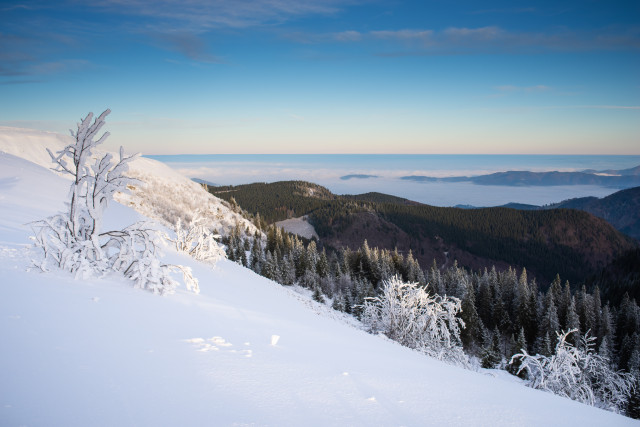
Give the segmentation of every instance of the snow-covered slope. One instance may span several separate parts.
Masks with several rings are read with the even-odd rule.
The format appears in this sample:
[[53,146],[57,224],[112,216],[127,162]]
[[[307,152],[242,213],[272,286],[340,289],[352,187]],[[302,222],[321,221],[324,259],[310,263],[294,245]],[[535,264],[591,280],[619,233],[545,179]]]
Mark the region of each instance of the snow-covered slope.
[[281,228],[288,232],[305,238],[310,239],[314,237],[317,239],[318,235],[313,225],[308,222],[307,216],[296,218],[292,218],[281,221],[275,223],[276,226]]
[[[183,222],[188,222],[196,210],[200,210],[203,216],[209,220],[207,224],[226,236],[237,223],[250,234],[255,234],[256,228],[252,223],[230,209],[227,203],[209,193],[199,185],[159,161],[140,157],[130,164],[130,169],[127,175],[140,180],[140,184],[131,187],[131,194],[117,194],[116,200],[131,206],[139,212],[166,225],[174,225],[177,219],[181,218]],[[18,128],[0,127],[0,151],[28,160],[45,168],[50,168],[54,166],[46,149],[50,149],[54,154],[73,141],[72,137],[49,132]],[[103,156],[104,151],[95,153]],[[117,153],[112,154],[117,158]]]
[[[200,296],[181,290],[166,298],[132,288],[131,283],[117,276],[80,281],[63,272],[42,273],[25,270],[29,263],[28,241],[29,229],[22,223],[54,212],[67,193],[68,182],[41,167],[5,153],[0,156],[0,350],[0,426],[148,426],[275,425],[279,426],[376,425],[596,426],[635,425],[633,420],[483,374],[448,366],[386,340],[361,331],[330,310],[229,261],[221,261],[214,269],[169,252],[168,261],[190,265],[201,284]],[[129,224],[140,215],[128,207],[114,203],[106,212],[107,225]]]

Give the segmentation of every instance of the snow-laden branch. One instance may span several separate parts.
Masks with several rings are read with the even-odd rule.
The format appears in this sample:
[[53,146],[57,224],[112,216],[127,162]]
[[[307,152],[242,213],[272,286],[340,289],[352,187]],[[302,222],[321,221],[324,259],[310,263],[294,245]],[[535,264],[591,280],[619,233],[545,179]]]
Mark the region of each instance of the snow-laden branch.
[[448,297],[433,296],[417,283],[404,283],[396,276],[385,282],[380,295],[374,298],[367,298],[363,306],[362,320],[372,333],[382,332],[391,339],[396,341],[405,346],[416,349],[430,356],[458,365],[468,367],[468,361],[460,344],[460,332],[465,323],[456,315],[461,309],[460,299]]
[[[110,152],[94,158],[93,150],[109,136],[108,131],[95,140],[110,110],[106,110],[92,123],[93,114],[89,113],[78,125],[78,130],[70,133],[76,140],[55,154],[48,150],[57,171],[72,175],[73,179],[69,194],[68,211],[34,223],[36,246],[43,250],[44,258],[35,264],[44,271],[50,263],[59,268],[75,273],[77,277],[85,277],[95,274],[102,275],[109,271],[116,271],[133,280],[136,287],[147,289],[159,294],[172,293],[178,284],[169,273],[181,272],[188,289],[199,292],[198,281],[192,275],[188,267],[160,263],[158,258],[165,236],[150,223],[137,223],[121,230],[101,231],[104,211],[116,192],[125,192],[128,184],[138,181],[126,176],[130,164],[138,155],[126,156],[121,146],[117,162]],[[204,246],[210,242],[202,237]]]
[[191,221],[184,227],[179,217],[176,223],[176,237],[173,242],[177,251],[185,253],[197,260],[215,263],[220,259],[226,256],[224,249],[216,240],[220,238],[220,235],[213,234],[205,225],[206,220],[198,209],[192,217]]
[[511,363],[520,360],[521,364],[518,373],[526,371],[529,379],[528,385],[533,388],[540,389],[590,405],[599,407],[615,412],[619,412],[624,408],[633,386],[633,379],[631,375],[614,371],[608,358],[594,352],[595,338],[590,336],[588,331],[581,339],[577,347],[566,341],[571,333],[577,333],[576,328],[566,332],[558,333],[558,342],[554,353],[550,358],[543,355],[530,355],[523,349],[511,358]]

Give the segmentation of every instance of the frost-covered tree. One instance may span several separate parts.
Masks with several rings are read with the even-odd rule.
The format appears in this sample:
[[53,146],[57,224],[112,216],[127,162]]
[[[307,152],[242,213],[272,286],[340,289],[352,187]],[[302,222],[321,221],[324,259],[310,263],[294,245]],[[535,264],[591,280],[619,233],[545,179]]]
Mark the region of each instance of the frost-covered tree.
[[573,345],[567,340],[567,336],[578,331],[574,329],[567,332],[558,333],[558,342],[554,353],[550,358],[543,355],[530,356],[525,350],[513,356],[510,362],[519,361],[521,365],[518,372],[527,371],[530,387],[540,389],[594,406],[617,412],[624,409],[633,387],[633,379],[631,375],[613,371],[609,360],[594,351],[595,339],[587,334],[581,337],[577,346]]
[[96,155],[93,150],[110,135],[106,131],[98,140],[94,140],[111,110],[107,109],[92,122],[93,114],[89,113],[79,124],[76,132],[70,131],[74,141],[55,154],[48,150],[57,171],[72,177],[66,212],[60,213],[34,223],[35,245],[43,251],[44,256],[36,265],[45,272],[51,265],[73,273],[78,277],[88,277],[92,275],[101,275],[111,271],[119,272],[134,281],[135,286],[161,294],[171,293],[178,284],[169,274],[177,271],[182,272],[187,286],[197,291],[197,282],[187,267],[163,264],[158,260],[159,246],[164,242],[161,233],[150,223],[140,222],[120,230],[102,231],[103,213],[116,192],[125,191],[128,184],[134,181],[126,176],[128,165],[137,155],[126,157],[121,147],[119,154],[119,160],[115,161],[111,153]]
[[208,262],[215,264],[220,259],[225,257],[225,252],[221,245],[215,240],[221,237],[213,233],[204,225],[206,219],[201,215],[200,211],[196,211],[191,220],[186,226],[183,226],[179,217],[176,224],[176,237],[173,241],[177,251],[185,253],[197,260]]
[[428,355],[447,362],[468,367],[468,360],[462,349],[460,341],[460,330],[464,327],[464,323],[457,315],[461,308],[460,300],[452,297],[433,296],[417,283],[404,283],[396,276],[384,282],[380,294],[376,297],[366,298],[363,305],[362,321],[370,331],[374,333],[381,332],[390,338],[408,347],[416,349]]

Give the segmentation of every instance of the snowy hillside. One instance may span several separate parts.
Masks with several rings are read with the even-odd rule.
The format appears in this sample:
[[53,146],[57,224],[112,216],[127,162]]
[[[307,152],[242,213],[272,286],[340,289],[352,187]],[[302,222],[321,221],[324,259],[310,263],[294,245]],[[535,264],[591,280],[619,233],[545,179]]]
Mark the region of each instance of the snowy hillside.
[[[177,219],[181,218],[183,222],[188,222],[195,211],[199,209],[203,215],[211,219],[208,225],[225,235],[237,224],[252,235],[256,230],[254,225],[230,209],[227,203],[213,196],[199,185],[160,162],[151,159],[139,157],[130,164],[129,176],[140,180],[142,184],[131,187],[131,194],[117,194],[116,200],[133,207],[139,212],[166,225],[174,225]],[[35,163],[47,169],[54,166],[46,149],[49,148],[54,154],[73,141],[72,137],[49,132],[0,126],[0,152],[8,153]],[[97,155],[105,152],[97,150]]]
[[[30,229],[24,224],[60,210],[69,182],[40,166],[10,154],[4,141],[0,155],[0,384],[0,425],[4,426],[255,425],[325,426],[330,425],[395,426],[452,425],[521,426],[560,425],[600,426],[636,425],[634,420],[525,387],[516,382],[449,366],[382,338],[365,333],[335,312],[226,260],[212,268],[167,250],[167,261],[191,266],[202,290],[198,296],[180,287],[175,295],[163,297],[132,288],[131,282],[115,275],[97,279],[77,281],[67,273],[26,271],[32,255],[28,249]],[[141,216],[130,207],[114,203],[106,210],[106,226],[131,224]],[[161,184],[173,181],[173,176],[154,163],[139,161],[136,166],[137,173]]]

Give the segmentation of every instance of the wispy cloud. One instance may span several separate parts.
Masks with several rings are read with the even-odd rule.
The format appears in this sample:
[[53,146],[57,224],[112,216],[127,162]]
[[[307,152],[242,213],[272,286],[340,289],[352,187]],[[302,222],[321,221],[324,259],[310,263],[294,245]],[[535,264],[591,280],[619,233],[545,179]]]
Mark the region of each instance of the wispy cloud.
[[349,2],[337,0],[186,0],[158,0],[154,1],[142,0],[106,0],[92,4],[93,7],[124,15],[133,15],[150,17],[158,20],[169,21],[183,29],[187,27],[193,30],[200,30],[225,27],[244,28],[259,25],[264,25],[282,23],[295,18],[307,15],[323,14],[328,15],[337,13],[341,7]]
[[488,26],[484,27],[475,28],[457,27],[450,27],[441,32],[441,39],[445,41],[451,41],[455,42],[466,41],[491,41],[504,37],[505,31],[495,26]]
[[80,59],[68,59],[70,60],[65,60],[46,62],[35,64],[29,68],[29,74],[42,75],[58,73],[62,73],[81,70],[91,67],[92,65],[89,61]]
[[611,110],[640,110],[640,106],[632,106],[610,105],[584,105],[582,106],[574,106],[573,108],[599,109]]
[[517,8],[497,8],[476,10],[469,13],[473,15],[492,14],[514,14],[533,13],[537,11],[537,9],[533,7],[525,7]]
[[336,33],[333,33],[332,36],[335,40],[340,41],[354,42],[362,40],[363,34],[357,31],[349,30],[347,31],[340,32]]
[[425,41],[430,39],[433,37],[434,31],[432,30],[423,30],[405,29],[400,30],[390,31],[387,30],[377,31],[372,31],[369,33],[372,37],[380,39],[393,40],[421,40]]
[[14,5],[3,7],[1,7],[0,10],[2,12],[7,12],[15,10],[31,10],[32,6],[21,4],[16,4],[18,5]]
[[169,50],[177,52],[194,61],[206,63],[222,63],[222,59],[210,53],[204,39],[192,33],[183,32],[177,33],[172,32],[170,33],[156,33],[150,35]]
[[[279,25],[291,20],[311,15],[332,15],[338,13],[342,7],[352,2],[343,0],[121,0],[105,0],[86,4],[93,9],[124,17],[124,21],[132,21],[131,25],[125,25],[132,33],[142,33],[150,36],[157,46],[170,51],[177,52],[194,61],[205,63],[222,63],[222,59],[212,53],[208,47],[206,40],[212,31]],[[352,39],[358,35],[346,32],[335,38]],[[301,35],[296,42],[306,42]]]
[[498,91],[502,92],[511,93],[515,93],[519,92],[522,93],[526,93],[545,92],[551,90],[551,87],[545,85],[523,86],[505,85],[495,87]]
[[28,79],[25,79],[21,80],[12,80],[0,81],[0,85],[19,85],[24,84],[41,83],[44,81],[42,80]]
[[634,28],[622,31],[610,29],[599,31],[583,32],[564,29],[551,32],[524,32],[512,31],[496,26],[484,26],[482,27],[448,27],[440,30],[430,29],[411,29],[379,30],[363,32],[352,30],[342,32],[318,34],[308,33],[291,33],[284,36],[293,41],[308,43],[349,42],[357,43],[385,41],[384,48],[390,48],[389,43],[397,43],[398,49],[377,54],[381,56],[403,56],[426,55],[489,53],[559,51],[640,50],[640,28]]

